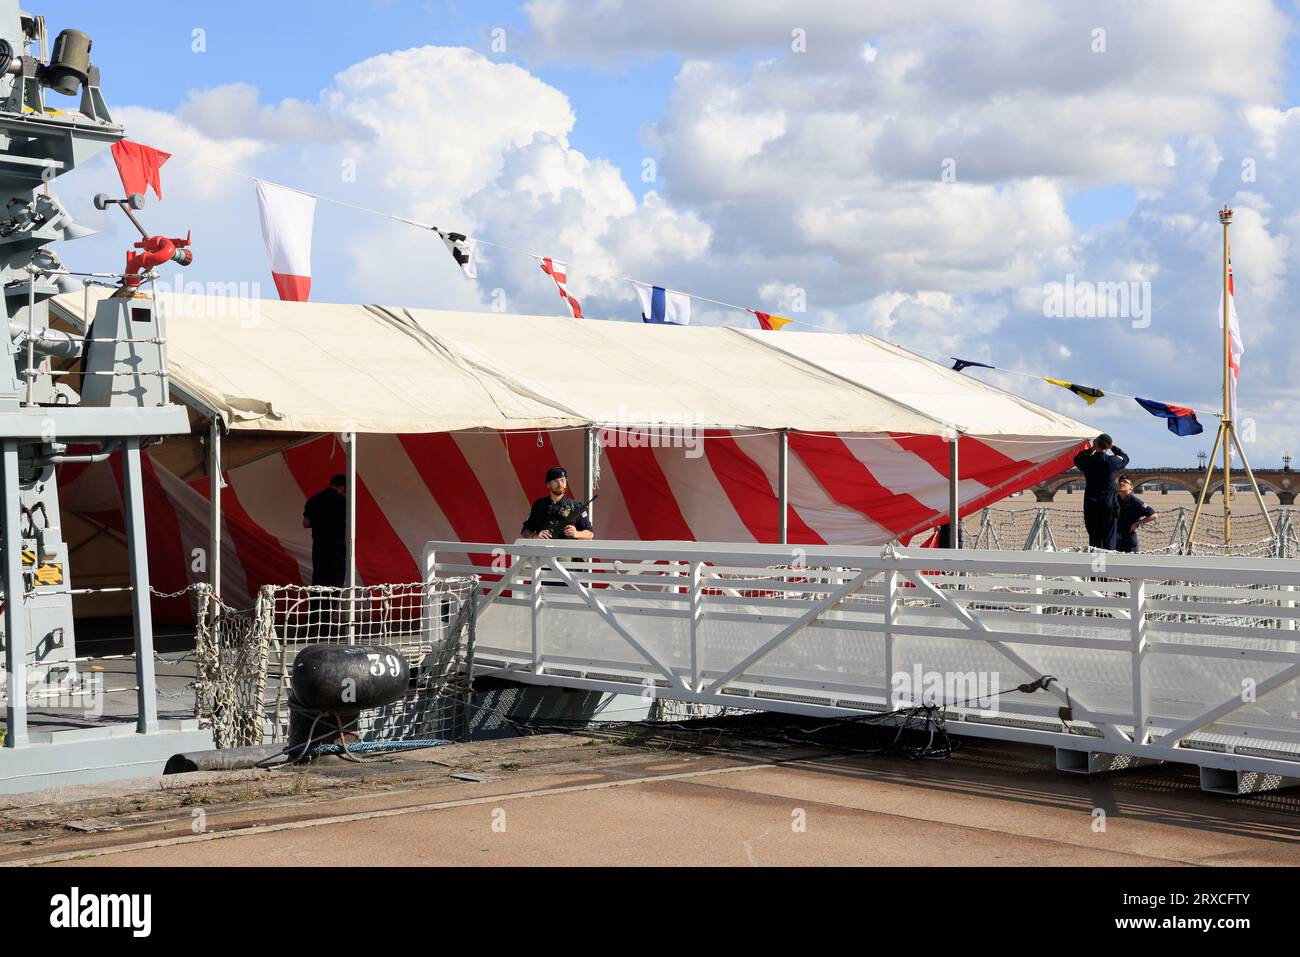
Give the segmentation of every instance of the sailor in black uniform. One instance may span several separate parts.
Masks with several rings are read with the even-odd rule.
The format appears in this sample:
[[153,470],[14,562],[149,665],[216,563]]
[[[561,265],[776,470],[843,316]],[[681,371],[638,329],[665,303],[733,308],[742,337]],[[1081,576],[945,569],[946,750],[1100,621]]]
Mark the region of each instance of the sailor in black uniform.
[[[327,487],[307,500],[304,507],[302,525],[312,531],[312,568],[311,585],[339,589],[345,586],[347,577],[347,554],[346,533],[347,521],[346,478],[340,474],[333,477]],[[338,604],[336,598],[326,591],[317,591],[308,596],[306,637],[320,637],[334,634],[333,610]]]
[[1090,449],[1081,451],[1075,456],[1074,464],[1085,477],[1084,518],[1091,546],[1111,550],[1115,550],[1117,533],[1117,507],[1115,475],[1129,465],[1129,456],[1113,443],[1113,439],[1104,432],[1094,440]]
[[520,530],[523,538],[549,539],[563,537],[575,539],[593,539],[594,531],[584,504],[567,495],[567,472],[563,467],[555,466],[547,471],[545,480],[550,494],[533,502],[530,513]]
[[1117,480],[1117,547],[1119,551],[1137,553],[1139,549],[1137,530],[1140,526],[1155,521],[1157,517],[1157,511],[1133,493],[1134,484],[1128,476],[1122,475]]
[[327,487],[307,500],[304,507],[302,525],[312,531],[312,585],[343,587],[346,577],[346,525],[347,521],[346,500],[346,477],[340,474],[333,477]]

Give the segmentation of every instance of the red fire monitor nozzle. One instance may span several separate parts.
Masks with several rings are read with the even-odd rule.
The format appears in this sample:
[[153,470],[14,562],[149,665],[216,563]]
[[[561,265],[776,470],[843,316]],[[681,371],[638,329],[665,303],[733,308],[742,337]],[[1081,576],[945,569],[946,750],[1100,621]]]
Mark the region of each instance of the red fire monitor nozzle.
[[193,254],[190,248],[191,239],[188,231],[185,238],[149,235],[130,210],[143,208],[145,198],[140,194],[132,194],[125,199],[115,200],[102,193],[95,196],[94,205],[101,210],[110,205],[118,205],[141,234],[142,240],[134,244],[135,251],[127,251],[126,269],[123,279],[125,285],[133,288],[139,286],[143,280],[143,275],[155,267],[173,261],[184,268],[193,262]]
[[192,264],[193,254],[189,248],[190,238],[188,234],[184,239],[164,237],[160,235],[148,236],[133,246],[141,252],[128,251],[126,271],[124,281],[127,286],[138,287],[142,281],[142,274],[161,264],[172,261],[183,267]]

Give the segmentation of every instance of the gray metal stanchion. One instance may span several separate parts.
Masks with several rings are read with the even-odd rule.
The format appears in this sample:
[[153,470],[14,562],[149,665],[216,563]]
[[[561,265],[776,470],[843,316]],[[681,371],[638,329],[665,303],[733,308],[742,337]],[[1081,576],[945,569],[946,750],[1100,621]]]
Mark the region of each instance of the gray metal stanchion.
[[18,442],[6,440],[3,444],[3,513],[5,657],[8,693],[6,734],[4,744],[6,748],[25,747],[28,743],[26,693],[25,652],[29,644],[24,581],[22,570],[21,508],[19,493]]
[[137,436],[125,440],[124,469],[126,508],[126,521],[131,582],[136,663],[138,710],[137,729],[138,733],[156,733],[158,729],[150,591],[140,441]]

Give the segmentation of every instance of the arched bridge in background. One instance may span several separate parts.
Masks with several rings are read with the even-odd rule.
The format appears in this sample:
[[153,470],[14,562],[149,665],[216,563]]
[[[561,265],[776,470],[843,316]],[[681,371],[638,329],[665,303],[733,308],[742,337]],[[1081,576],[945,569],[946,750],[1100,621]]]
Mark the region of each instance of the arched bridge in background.
[[[1158,490],[1162,486],[1169,486],[1199,496],[1204,476],[1204,468],[1129,468],[1124,472],[1134,479],[1137,492]],[[1257,469],[1253,472],[1263,494],[1275,493],[1282,505],[1294,504],[1297,490],[1300,490],[1300,472],[1290,468],[1274,469]],[[1036,485],[1032,489],[1038,502],[1053,502],[1057,493],[1068,486],[1083,482],[1083,476],[1076,468],[1071,469]],[[1233,489],[1248,488],[1245,471],[1238,464],[1233,471]],[[1222,492],[1222,473],[1217,471],[1212,475],[1208,501]]]

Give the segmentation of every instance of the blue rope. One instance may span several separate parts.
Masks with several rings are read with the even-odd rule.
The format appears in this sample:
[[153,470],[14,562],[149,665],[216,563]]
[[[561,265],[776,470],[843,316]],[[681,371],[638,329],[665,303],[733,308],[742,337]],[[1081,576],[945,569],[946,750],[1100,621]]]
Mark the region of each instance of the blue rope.
[[[346,749],[347,753],[360,753],[390,751],[406,751],[453,743],[445,739],[418,739],[416,740],[384,741],[368,741],[349,744]],[[304,756],[309,757],[344,754],[345,749],[340,744],[318,744],[307,749]]]

